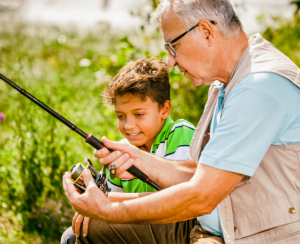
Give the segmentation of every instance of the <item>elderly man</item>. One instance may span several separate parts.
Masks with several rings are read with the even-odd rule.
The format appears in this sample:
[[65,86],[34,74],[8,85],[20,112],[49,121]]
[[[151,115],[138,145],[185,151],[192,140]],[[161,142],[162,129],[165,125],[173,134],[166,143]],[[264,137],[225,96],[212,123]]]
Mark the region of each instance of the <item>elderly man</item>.
[[[110,155],[106,149],[95,151],[95,155],[103,165],[115,162],[119,178],[133,178],[126,170],[133,164],[144,172],[151,178],[166,189],[148,196],[133,200],[119,203],[110,203],[93,182],[90,172],[84,171],[84,177],[87,191],[80,195],[73,186],[68,173],[64,176],[64,186],[65,192],[74,209],[83,216],[92,218],[87,236],[77,240],[94,243],[190,243],[265,243],[298,243],[300,239],[300,128],[300,71],[294,63],[258,34],[248,37],[243,31],[242,26],[229,1],[225,0],[163,0],[152,16],[153,21],[161,24],[168,54],[168,63],[170,67],[178,66],[185,76],[191,79],[195,86],[210,85],[208,100],[203,114],[197,127],[191,146],[192,161],[168,161],[143,152],[132,146],[110,141],[104,137],[102,141],[106,147],[115,150]],[[194,221],[195,217],[200,223]]]

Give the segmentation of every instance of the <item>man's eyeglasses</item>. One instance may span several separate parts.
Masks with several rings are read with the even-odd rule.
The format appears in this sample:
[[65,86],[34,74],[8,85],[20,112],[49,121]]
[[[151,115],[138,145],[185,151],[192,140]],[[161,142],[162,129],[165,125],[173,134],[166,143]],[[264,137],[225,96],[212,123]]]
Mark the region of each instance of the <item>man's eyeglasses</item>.
[[[184,36],[189,32],[191,31],[199,25],[199,23],[196,24],[196,25],[192,27],[182,34],[176,38],[169,42],[164,45],[165,49],[174,57],[176,56],[176,52],[174,48],[172,46],[173,42],[174,43]],[[214,21],[210,21],[214,25],[218,23]]]

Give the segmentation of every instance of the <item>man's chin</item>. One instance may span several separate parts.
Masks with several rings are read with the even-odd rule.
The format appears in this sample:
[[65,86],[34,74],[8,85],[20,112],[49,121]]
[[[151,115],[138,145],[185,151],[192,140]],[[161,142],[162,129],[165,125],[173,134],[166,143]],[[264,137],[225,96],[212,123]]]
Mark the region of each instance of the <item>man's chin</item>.
[[203,79],[199,79],[198,77],[198,79],[194,78],[190,78],[193,85],[196,86],[200,86],[204,84]]

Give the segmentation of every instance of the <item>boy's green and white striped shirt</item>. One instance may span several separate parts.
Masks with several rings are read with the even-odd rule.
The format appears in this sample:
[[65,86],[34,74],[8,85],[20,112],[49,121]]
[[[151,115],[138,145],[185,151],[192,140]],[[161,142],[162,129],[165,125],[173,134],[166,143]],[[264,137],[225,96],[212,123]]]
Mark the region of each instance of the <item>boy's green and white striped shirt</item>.
[[[165,122],[164,126],[154,141],[151,148],[151,153],[153,155],[171,160],[192,160],[190,153],[190,144],[194,133],[195,127],[189,122],[185,120],[181,119],[174,121],[169,117],[168,117]],[[155,191],[155,189],[138,179],[129,180],[125,180],[117,178],[113,179],[109,178],[108,184],[109,188],[111,188],[113,192],[124,192],[131,193],[146,192],[150,192]]]

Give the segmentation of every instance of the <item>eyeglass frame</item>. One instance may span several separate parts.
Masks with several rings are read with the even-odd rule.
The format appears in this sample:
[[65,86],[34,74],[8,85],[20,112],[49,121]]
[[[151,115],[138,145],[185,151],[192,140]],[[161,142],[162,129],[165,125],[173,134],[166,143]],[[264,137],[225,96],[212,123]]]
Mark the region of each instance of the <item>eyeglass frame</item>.
[[[179,40],[180,39],[195,28],[200,24],[198,22],[196,25],[192,27],[182,34],[169,42],[165,43],[164,46],[165,48],[168,52],[169,53],[174,57],[176,56],[176,52],[174,48],[173,49],[172,44]],[[215,21],[210,20],[211,23],[215,25],[218,23]]]

